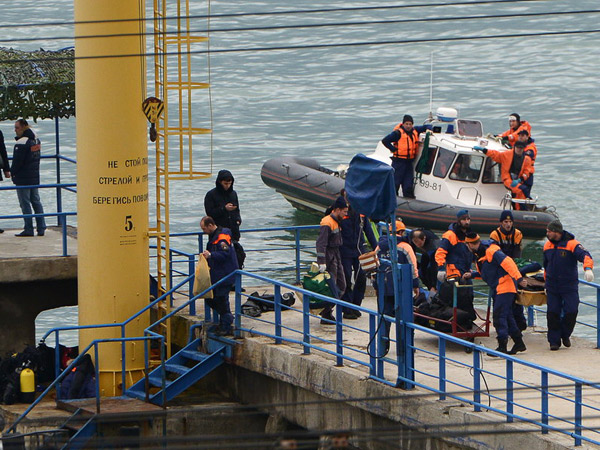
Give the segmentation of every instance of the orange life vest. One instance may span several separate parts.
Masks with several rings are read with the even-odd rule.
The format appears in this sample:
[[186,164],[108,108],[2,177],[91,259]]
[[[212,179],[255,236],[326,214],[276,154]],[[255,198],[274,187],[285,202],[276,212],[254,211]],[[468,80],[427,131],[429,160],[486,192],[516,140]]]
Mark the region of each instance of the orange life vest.
[[507,138],[510,145],[513,147],[517,139],[518,133],[522,130],[526,130],[531,137],[531,125],[526,121],[521,121],[519,125],[516,129],[511,128],[500,135],[503,138]]
[[394,131],[399,131],[400,137],[397,142],[392,144],[397,150],[391,155],[396,158],[409,159],[414,159],[416,155],[417,150],[419,141],[419,136],[418,132],[414,128],[410,133],[410,134],[406,132],[402,126],[402,124],[398,124],[394,129]]

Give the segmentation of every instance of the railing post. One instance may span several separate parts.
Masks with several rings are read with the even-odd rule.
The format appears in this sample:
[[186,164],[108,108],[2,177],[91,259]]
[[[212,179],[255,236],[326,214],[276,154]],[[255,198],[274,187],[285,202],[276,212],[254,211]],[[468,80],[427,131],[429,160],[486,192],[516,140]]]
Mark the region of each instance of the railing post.
[[303,298],[303,343],[304,341],[303,350],[303,354],[310,354],[310,341],[311,343],[310,336],[310,300],[308,296],[304,295]]
[[532,306],[528,306],[527,309],[527,324],[529,327],[533,327],[535,325],[534,316],[534,307]]
[[376,353],[377,349],[376,342],[376,315],[369,313],[369,344],[368,351],[370,359],[370,376],[376,376],[376,366],[377,362]]
[[473,388],[474,410],[476,412],[481,412],[481,379],[480,356],[480,352],[476,347],[473,352]]
[[126,390],[126,361],[127,363],[126,354],[126,341],[124,340],[126,337],[126,325],[121,325],[121,338],[123,339],[121,342],[121,360],[122,368],[121,366],[122,371],[121,375],[122,389],[121,395],[124,395]]
[[[173,287],[173,252],[171,248],[169,248],[169,264],[168,271],[169,283],[169,287]],[[173,303],[174,297],[172,294],[169,297],[170,306],[173,307]]]
[[409,264],[400,265],[401,285],[400,297],[396,297],[395,314],[397,345],[401,350],[399,357],[399,370],[401,367],[401,375],[404,379],[403,384],[404,389],[410,389],[414,388],[414,357],[413,349],[414,347],[414,329],[406,324],[413,323],[413,312],[412,285],[413,275]]
[[67,218],[59,214],[62,213],[62,188],[59,186],[61,183],[60,152],[59,123],[59,118],[55,116],[55,144],[56,152],[55,156],[56,162],[56,185],[57,183],[56,191],[57,213],[57,225],[61,226],[63,221]]
[[377,344],[377,365],[376,376],[382,379],[384,378],[384,365],[383,356],[384,358],[383,350],[385,347],[383,343],[383,334],[384,330],[381,328],[386,326],[384,314],[383,315],[385,301],[384,296],[385,276],[384,272],[380,270],[381,271],[377,271],[377,281],[378,287],[377,291],[378,319],[380,324],[376,338]]
[[549,418],[548,409],[548,396],[549,398],[548,389],[548,372],[543,370],[542,369],[541,376],[541,421],[543,425],[542,428],[542,434],[548,434],[548,426],[547,428]]
[[343,317],[342,306],[338,303],[335,304],[336,330],[336,366],[340,367],[343,366],[343,330],[342,323]]
[[[55,330],[55,353],[54,357],[55,365],[55,379],[59,377],[61,369],[60,361],[60,357],[59,334],[59,330]],[[59,399],[60,397],[60,389],[62,382],[57,383],[56,398]]]
[[98,415],[100,412],[100,382],[99,371],[100,373],[99,364],[99,360],[98,343],[94,341],[94,362],[96,374],[96,411]]
[[282,340],[281,311],[281,285],[274,285],[274,298],[275,332],[275,344],[281,344]]
[[298,228],[296,228],[295,231],[295,260],[296,280],[296,284],[300,284],[300,233]]
[[[188,263],[188,270],[190,276],[195,273],[195,255],[190,253]],[[191,278],[188,284],[188,296],[190,299],[193,298],[193,292],[194,278]],[[189,312],[191,316],[196,316],[196,301],[190,303]]]
[[61,224],[62,238],[62,242],[63,256],[68,256],[67,239],[67,217],[63,215],[59,215],[63,219]]
[[582,446],[582,383],[576,381],[575,386],[575,409],[574,414],[575,430],[574,436],[575,442],[575,446]]
[[506,360],[506,386],[507,418],[507,422],[511,424],[514,420],[513,413],[514,415],[514,396],[513,383],[514,379],[513,362],[512,360]]
[[241,299],[242,279],[242,275],[238,270],[235,277],[235,301],[234,320],[235,326],[234,330],[234,334],[236,338],[241,338]]
[[439,400],[446,400],[446,341],[443,337],[438,337],[438,345],[439,381]]

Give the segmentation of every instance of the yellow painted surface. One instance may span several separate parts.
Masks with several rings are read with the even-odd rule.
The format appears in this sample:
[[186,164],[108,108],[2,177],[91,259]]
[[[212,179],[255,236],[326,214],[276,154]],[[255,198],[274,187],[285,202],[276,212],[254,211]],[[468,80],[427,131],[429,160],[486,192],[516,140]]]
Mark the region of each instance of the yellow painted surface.
[[[138,34],[144,31],[143,16],[144,0],[75,0],[77,145],[78,173],[78,252],[79,324],[84,325],[121,322],[147,305],[149,296],[147,123],[141,106],[145,96],[144,39]],[[119,394],[121,363],[121,344],[102,344],[100,353],[101,389],[104,395]],[[143,343],[127,344],[126,363],[129,373],[138,373],[144,366]],[[110,329],[81,330],[79,348],[87,346],[93,339],[120,337],[120,328]],[[146,314],[127,327],[126,336],[142,336],[149,319]]]

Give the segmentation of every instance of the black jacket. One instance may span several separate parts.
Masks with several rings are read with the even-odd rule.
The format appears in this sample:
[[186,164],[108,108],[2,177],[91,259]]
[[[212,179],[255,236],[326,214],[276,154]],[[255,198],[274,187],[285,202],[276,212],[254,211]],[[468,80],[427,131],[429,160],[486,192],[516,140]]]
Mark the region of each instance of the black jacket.
[[3,171],[9,171],[10,169],[8,157],[4,140],[4,136],[0,130],[0,180],[3,180]]
[[[213,218],[217,226],[231,229],[233,241],[238,241],[240,237],[239,228],[242,222],[237,194],[233,188],[233,182],[229,189],[225,191],[220,182],[224,179],[231,178],[233,181],[234,179],[230,171],[226,170],[220,170],[216,180],[216,187],[207,193],[204,200],[204,204],[206,215]],[[226,203],[232,203],[238,207],[232,211],[228,211],[225,207]]]
[[31,129],[26,129],[21,138],[18,138],[14,147],[12,165],[10,170],[12,175],[13,184],[22,186],[33,185],[40,185],[40,175],[39,171],[40,163],[41,144],[39,140]]

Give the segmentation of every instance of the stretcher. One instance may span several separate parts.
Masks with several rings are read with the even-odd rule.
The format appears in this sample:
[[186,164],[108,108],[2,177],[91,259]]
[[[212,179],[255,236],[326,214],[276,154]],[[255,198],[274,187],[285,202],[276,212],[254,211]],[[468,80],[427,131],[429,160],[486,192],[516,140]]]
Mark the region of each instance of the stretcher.
[[448,305],[452,313],[450,317],[446,319],[432,316],[420,313],[415,306],[414,313],[415,318],[421,318],[421,322],[426,322],[429,327],[449,334],[453,336],[473,342],[474,338],[479,337],[489,337],[491,321],[491,296],[487,294],[487,307],[484,311],[474,308],[476,318],[472,321],[467,321],[473,326],[469,327],[464,324],[464,314],[468,314],[457,307],[457,289],[464,289],[473,288],[473,286],[467,285],[459,285],[453,282],[453,297],[452,306]]

